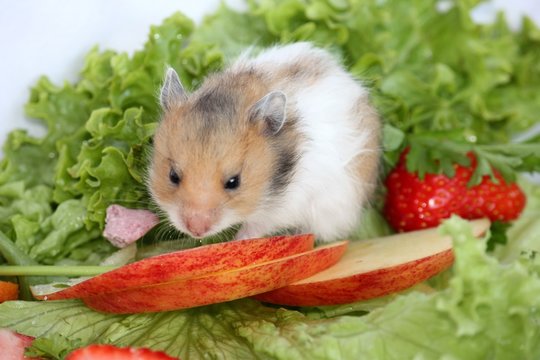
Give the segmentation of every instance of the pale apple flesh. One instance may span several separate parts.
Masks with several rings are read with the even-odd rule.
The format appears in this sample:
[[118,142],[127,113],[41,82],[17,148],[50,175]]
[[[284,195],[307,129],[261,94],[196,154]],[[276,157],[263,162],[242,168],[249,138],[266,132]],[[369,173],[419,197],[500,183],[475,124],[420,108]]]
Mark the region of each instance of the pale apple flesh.
[[344,255],[348,241],[341,241],[298,254],[240,268],[222,271],[176,281],[117,291],[111,286],[110,291],[97,295],[81,298],[88,306],[98,311],[116,313],[133,313],[166,311],[200,306],[247,297],[281,287],[317,273],[336,263]]
[[[310,277],[276,290],[255,296],[258,300],[275,304],[295,306],[315,306],[344,304],[382,296],[406,289],[427,279],[446,269],[452,265],[454,258],[451,239],[438,233],[437,229],[420,230],[381,238],[352,242],[342,259],[335,265]],[[478,236],[486,232],[490,224],[487,219],[471,221],[474,236]]]
[[191,249],[179,251],[144,259],[94,277],[65,289],[47,294],[42,293],[34,295],[39,299],[55,300],[86,297],[108,292],[114,289],[115,291],[182,280],[183,279],[197,277],[212,273],[236,269],[255,264],[264,263],[272,260],[286,257],[313,249],[314,243],[314,237],[310,234],[289,236],[278,236],[267,238],[254,239],[233,241],[203,246]]

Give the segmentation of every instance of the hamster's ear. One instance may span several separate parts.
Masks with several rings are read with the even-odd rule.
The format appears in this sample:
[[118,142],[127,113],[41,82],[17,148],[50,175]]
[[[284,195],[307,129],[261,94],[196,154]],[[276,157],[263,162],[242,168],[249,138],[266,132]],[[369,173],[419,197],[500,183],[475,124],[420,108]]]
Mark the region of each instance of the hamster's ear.
[[263,121],[265,132],[267,134],[273,135],[279,132],[286,120],[286,108],[287,96],[281,91],[272,91],[256,102],[249,111],[249,121],[256,122]]
[[187,95],[182,85],[178,75],[173,68],[169,67],[166,72],[164,82],[160,94],[160,101],[161,107],[165,110],[171,110],[172,107],[179,105],[183,102],[187,100]]

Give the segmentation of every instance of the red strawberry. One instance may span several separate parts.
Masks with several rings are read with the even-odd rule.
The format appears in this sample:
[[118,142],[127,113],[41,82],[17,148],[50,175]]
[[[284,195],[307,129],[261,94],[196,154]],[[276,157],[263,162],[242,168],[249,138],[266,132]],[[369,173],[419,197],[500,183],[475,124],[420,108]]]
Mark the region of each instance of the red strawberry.
[[145,348],[137,348],[125,347],[121,348],[110,345],[105,345],[96,344],[75,350],[66,357],[66,360],[178,360],[178,358],[171,357],[163,352],[150,350]]
[[452,213],[456,213],[463,207],[466,195],[466,184],[471,174],[471,169],[460,167],[456,168],[456,176],[452,178],[435,174],[427,174],[422,181],[413,173],[407,172],[404,159],[402,159],[389,175],[386,181],[387,192],[384,212],[391,226],[400,231],[408,231],[435,226],[439,224],[441,219],[448,218]]
[[516,183],[507,183],[499,173],[495,173],[495,176],[498,180],[498,184],[494,183],[489,176],[484,176],[480,184],[468,189],[466,201],[466,205],[458,215],[468,219],[487,217],[493,221],[499,220],[505,222],[513,220],[519,216],[525,205],[526,201],[525,195]]
[[416,174],[408,172],[405,164],[406,152],[404,152],[399,161],[386,180],[387,193],[384,213],[391,226],[400,231],[410,231],[435,226],[452,214],[456,214],[468,219],[487,217],[493,221],[498,220],[509,221],[517,218],[525,206],[525,196],[516,184],[507,184],[499,173],[495,171],[495,175],[500,184],[494,184],[488,176],[484,176],[480,184],[471,188],[466,187],[476,167],[476,160],[472,154],[467,154],[471,160],[471,165],[467,167],[455,165],[456,175],[451,178],[441,174],[426,174],[423,180],[419,179]]

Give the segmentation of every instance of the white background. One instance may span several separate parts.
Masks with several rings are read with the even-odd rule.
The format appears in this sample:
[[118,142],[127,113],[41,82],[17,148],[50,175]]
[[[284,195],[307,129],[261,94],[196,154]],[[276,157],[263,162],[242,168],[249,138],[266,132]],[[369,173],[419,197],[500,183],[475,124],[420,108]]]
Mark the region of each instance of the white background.
[[[60,83],[64,80],[76,81],[78,72],[82,67],[84,56],[92,46],[99,44],[101,49],[111,49],[130,52],[141,47],[144,43],[151,24],[158,24],[178,9],[196,21],[200,21],[204,14],[217,8],[220,0],[179,0],[175,1],[127,0],[0,0],[0,144],[4,142],[6,134],[12,129],[24,127],[36,134],[41,133],[34,122],[24,117],[23,106],[29,95],[29,89],[43,73],[48,75],[54,83]],[[492,18],[495,7],[507,7],[508,17],[515,27],[519,22],[520,14],[525,13],[535,18],[540,24],[540,0],[497,0],[493,5],[483,6],[477,17],[480,21]],[[230,0],[226,2],[237,7],[242,6],[243,0]]]

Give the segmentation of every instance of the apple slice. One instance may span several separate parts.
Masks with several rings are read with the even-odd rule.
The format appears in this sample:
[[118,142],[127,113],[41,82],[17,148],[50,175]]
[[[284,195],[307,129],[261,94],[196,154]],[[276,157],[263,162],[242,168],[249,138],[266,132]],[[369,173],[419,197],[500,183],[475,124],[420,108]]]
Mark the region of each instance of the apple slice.
[[278,259],[239,268],[210,273],[195,277],[174,280],[170,282],[144,286],[117,291],[113,288],[102,294],[81,298],[90,307],[99,311],[115,313],[131,313],[164,311],[188,308],[237,299],[276,289],[317,273],[336,263],[345,252],[348,241],[341,241],[305,252]]
[[[441,236],[436,228],[424,230],[409,232],[381,238],[352,242],[342,259],[335,265],[310,277],[276,290],[255,296],[260,301],[282,305],[301,306],[317,306],[343,304],[382,296],[408,288],[429,278],[451,266],[454,260],[451,238],[445,236]],[[478,236],[486,232],[491,224],[487,219],[471,221],[474,235]]]
[[79,298],[109,292],[113,289],[117,291],[161,283],[165,283],[222,271],[232,270],[254,264],[262,263],[300,253],[313,249],[314,243],[314,237],[310,234],[291,236],[278,236],[266,238],[232,241],[193,248],[152,257],[123,266],[119,268],[91,278],[70,287],[55,292],[34,294],[36,298],[46,300],[54,300],[72,298]]

